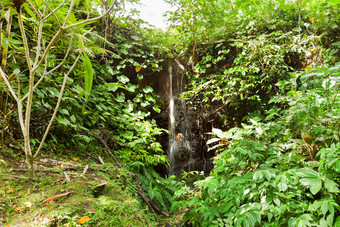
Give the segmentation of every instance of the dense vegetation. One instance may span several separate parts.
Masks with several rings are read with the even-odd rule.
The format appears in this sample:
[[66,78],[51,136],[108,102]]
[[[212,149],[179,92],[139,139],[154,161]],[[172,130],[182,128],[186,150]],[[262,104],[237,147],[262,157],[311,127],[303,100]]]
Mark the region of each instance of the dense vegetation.
[[[81,204],[86,208],[95,208],[96,212],[90,215],[89,225],[155,225],[156,214],[172,215],[168,222],[190,223],[194,226],[340,226],[340,100],[339,96],[340,70],[340,5],[337,0],[307,1],[264,0],[244,1],[167,0],[178,9],[167,14],[171,25],[167,31],[149,28],[140,20],[133,20],[123,7],[127,1],[28,1],[21,5],[21,1],[4,0],[0,9],[1,49],[0,111],[1,149],[0,153],[1,173],[0,180],[8,184],[0,187],[0,222],[10,224],[12,215],[19,213],[13,203],[19,199],[7,192],[23,183],[33,190],[42,180],[38,165],[44,165],[39,157],[71,160],[97,166],[93,170],[97,174],[90,179],[99,178],[108,182],[106,193],[95,200],[91,187],[82,181],[71,187],[75,194],[92,197]],[[214,120],[216,128],[203,132],[209,152],[214,152],[214,167],[208,175],[197,172],[184,173],[181,179],[175,176],[162,178],[155,168],[168,163],[166,154],[157,138],[168,130],[160,128],[154,118],[165,107],[151,87],[143,84],[143,77],[158,74],[166,65],[166,59],[180,58],[189,65],[186,72],[190,81],[182,98],[188,102],[200,119],[207,116]],[[83,211],[72,208],[52,215],[55,225],[77,222]],[[2,179],[2,175],[8,176],[8,169],[15,171],[16,163],[25,159],[30,174],[22,173],[20,180]],[[147,211],[140,201],[128,199],[138,193],[149,206],[148,200],[138,191],[140,186],[153,205]],[[54,185],[59,192],[66,190],[54,182],[44,179],[46,186]],[[36,197],[37,207],[43,207],[43,198]],[[120,194],[119,198],[112,200],[113,194]],[[62,167],[54,170],[63,175]],[[109,218],[114,212],[116,219]],[[98,167],[94,162],[103,164]]]

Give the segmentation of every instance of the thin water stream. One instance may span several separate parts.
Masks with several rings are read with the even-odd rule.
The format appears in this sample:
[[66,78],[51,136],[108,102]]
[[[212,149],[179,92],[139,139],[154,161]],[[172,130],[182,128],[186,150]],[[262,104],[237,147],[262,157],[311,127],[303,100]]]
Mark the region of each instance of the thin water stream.
[[184,89],[185,68],[177,61],[175,59],[169,66],[168,70],[169,76],[169,98],[168,96],[169,104],[169,116],[170,134],[169,143],[168,154],[170,161],[170,166],[168,170],[168,175],[175,175],[179,176],[184,171],[189,171],[193,170],[194,163],[193,156],[194,151],[193,148],[193,138],[191,121],[188,112],[185,100],[181,100],[180,97]]

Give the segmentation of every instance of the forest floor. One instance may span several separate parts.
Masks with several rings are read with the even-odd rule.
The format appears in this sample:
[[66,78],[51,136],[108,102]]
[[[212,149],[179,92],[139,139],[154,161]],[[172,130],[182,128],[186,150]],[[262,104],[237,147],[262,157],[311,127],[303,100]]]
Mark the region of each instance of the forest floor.
[[24,161],[18,161],[14,159],[0,156],[0,224],[8,227],[19,226],[78,226],[82,225],[87,226],[155,226],[159,225],[143,201],[137,197],[137,191],[130,176],[113,164],[106,163],[104,165],[82,161],[75,157],[68,159],[60,157],[44,157],[36,161],[36,176],[33,181],[29,180],[28,173]]

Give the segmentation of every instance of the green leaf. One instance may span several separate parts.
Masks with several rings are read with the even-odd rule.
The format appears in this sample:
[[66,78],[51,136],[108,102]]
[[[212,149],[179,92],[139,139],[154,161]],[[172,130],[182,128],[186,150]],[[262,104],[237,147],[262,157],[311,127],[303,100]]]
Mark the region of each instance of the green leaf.
[[74,115],[73,114],[70,118],[71,122],[74,123],[76,122],[76,119]]
[[321,211],[324,216],[325,216],[328,210],[328,203],[324,202],[325,203],[322,203],[321,207]]
[[153,92],[153,88],[149,86],[145,86],[147,87],[143,88],[143,90],[145,93],[149,93]]
[[261,127],[257,127],[256,129],[255,127],[256,132],[260,135],[264,134],[263,133],[263,129]]
[[255,125],[259,124],[255,121],[256,120],[251,119],[250,118],[250,122]]
[[321,179],[317,178],[302,178],[301,180],[300,178],[300,183],[305,186],[309,187],[310,190],[313,195],[317,194],[321,189],[322,187],[322,183]]
[[56,120],[60,123],[67,126],[68,125],[70,125],[70,123],[67,119],[63,118],[58,118],[57,116]]
[[338,218],[337,216],[336,222],[335,220],[334,226],[340,226],[340,216]]
[[312,178],[319,177],[319,173],[311,169],[307,168],[302,168],[304,169],[300,169],[296,171],[296,174],[301,177],[307,177]]
[[118,83],[107,83],[103,85],[105,86],[117,88],[121,88],[127,90],[125,89],[127,88],[122,85]]
[[93,80],[93,71],[92,64],[89,58],[85,52],[83,54],[83,65],[84,71],[85,89],[86,92],[85,97],[85,101],[83,105],[83,112],[84,112],[86,105],[89,99],[92,88]]
[[335,182],[331,180],[326,180],[324,183],[325,188],[330,192],[333,193],[339,193],[340,191],[338,187],[337,186],[336,182]]
[[[334,214],[329,214],[326,219],[329,226],[333,226],[334,218]],[[335,226],[337,226],[336,224]]]
[[130,80],[127,76],[123,75],[118,76],[117,78],[121,83],[125,84],[129,82]]
[[156,106],[153,106],[153,110],[158,113],[162,112],[161,111],[161,109]]

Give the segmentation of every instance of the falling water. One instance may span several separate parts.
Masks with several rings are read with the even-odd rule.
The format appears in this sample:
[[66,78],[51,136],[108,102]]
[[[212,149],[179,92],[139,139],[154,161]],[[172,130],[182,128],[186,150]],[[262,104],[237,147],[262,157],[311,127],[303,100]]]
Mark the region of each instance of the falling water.
[[169,110],[170,128],[171,126],[170,132],[171,134],[169,142],[169,157],[170,161],[169,174],[172,175],[174,174],[174,150],[176,146],[175,133],[175,129],[176,125],[175,125],[174,106],[173,87],[173,82],[172,84],[173,78],[173,69],[171,64],[170,63],[169,70]]
[[169,145],[168,154],[170,161],[169,174],[178,176],[184,171],[191,171],[194,164],[193,155],[193,138],[191,128],[191,123],[186,105],[185,100],[180,100],[181,93],[184,91],[184,85],[185,69],[179,62],[175,60],[174,62],[178,69],[179,70],[174,70],[171,62],[169,65],[169,120],[170,128],[171,132],[169,140]]

